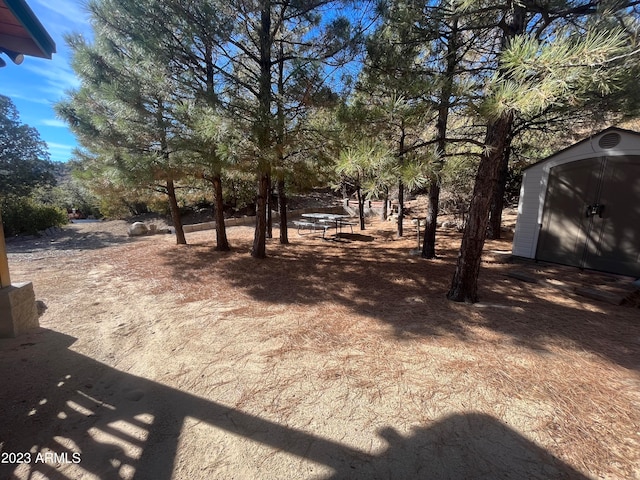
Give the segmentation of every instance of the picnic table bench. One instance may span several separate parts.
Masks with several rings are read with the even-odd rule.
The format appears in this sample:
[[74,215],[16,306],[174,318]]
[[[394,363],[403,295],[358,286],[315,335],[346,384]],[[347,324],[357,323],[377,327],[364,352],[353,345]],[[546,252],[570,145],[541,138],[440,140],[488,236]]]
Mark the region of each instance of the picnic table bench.
[[297,220],[292,222],[298,229],[298,234],[302,234],[300,230],[313,230],[311,231],[322,230],[323,232],[322,237],[325,238],[326,231],[332,226],[330,225],[318,222]]
[[353,233],[353,226],[355,226],[358,224],[339,218],[335,219],[321,219],[320,222],[326,223],[336,227],[336,229],[340,229],[341,230],[343,226],[347,226],[351,228],[351,233]]

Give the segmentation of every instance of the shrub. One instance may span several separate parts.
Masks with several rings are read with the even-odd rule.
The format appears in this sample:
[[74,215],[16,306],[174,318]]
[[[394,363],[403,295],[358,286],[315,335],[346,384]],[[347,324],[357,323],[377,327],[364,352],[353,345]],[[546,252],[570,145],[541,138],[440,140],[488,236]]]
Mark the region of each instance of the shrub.
[[67,212],[59,208],[37,202],[27,197],[11,197],[2,199],[2,218],[5,235],[10,236],[22,234],[34,234],[49,227],[65,225],[68,221],[68,217]]

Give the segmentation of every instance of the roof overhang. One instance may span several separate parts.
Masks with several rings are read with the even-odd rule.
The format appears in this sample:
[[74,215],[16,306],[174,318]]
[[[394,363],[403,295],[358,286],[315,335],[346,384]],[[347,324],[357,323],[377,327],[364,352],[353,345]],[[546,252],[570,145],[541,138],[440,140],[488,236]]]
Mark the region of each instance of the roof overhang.
[[51,59],[56,50],[55,43],[24,0],[0,0],[0,48],[36,57]]

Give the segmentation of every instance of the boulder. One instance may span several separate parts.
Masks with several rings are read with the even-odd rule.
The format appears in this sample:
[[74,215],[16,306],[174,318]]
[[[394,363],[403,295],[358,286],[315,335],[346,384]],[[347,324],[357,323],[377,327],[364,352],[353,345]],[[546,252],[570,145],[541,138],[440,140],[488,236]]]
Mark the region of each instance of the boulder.
[[131,236],[140,236],[145,235],[147,234],[149,230],[146,225],[142,222],[135,222],[129,226],[128,231],[128,235]]
[[37,312],[39,317],[43,315],[48,308],[44,301],[40,300],[36,300],[36,306]]

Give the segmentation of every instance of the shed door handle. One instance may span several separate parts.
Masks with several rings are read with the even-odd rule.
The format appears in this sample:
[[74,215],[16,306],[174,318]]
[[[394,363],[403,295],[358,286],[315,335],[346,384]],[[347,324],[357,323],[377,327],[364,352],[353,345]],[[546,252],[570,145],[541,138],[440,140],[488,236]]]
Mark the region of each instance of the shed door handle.
[[592,205],[588,205],[586,209],[586,217],[588,218],[593,216],[596,215],[601,218],[605,207],[605,205],[601,204],[594,204]]

